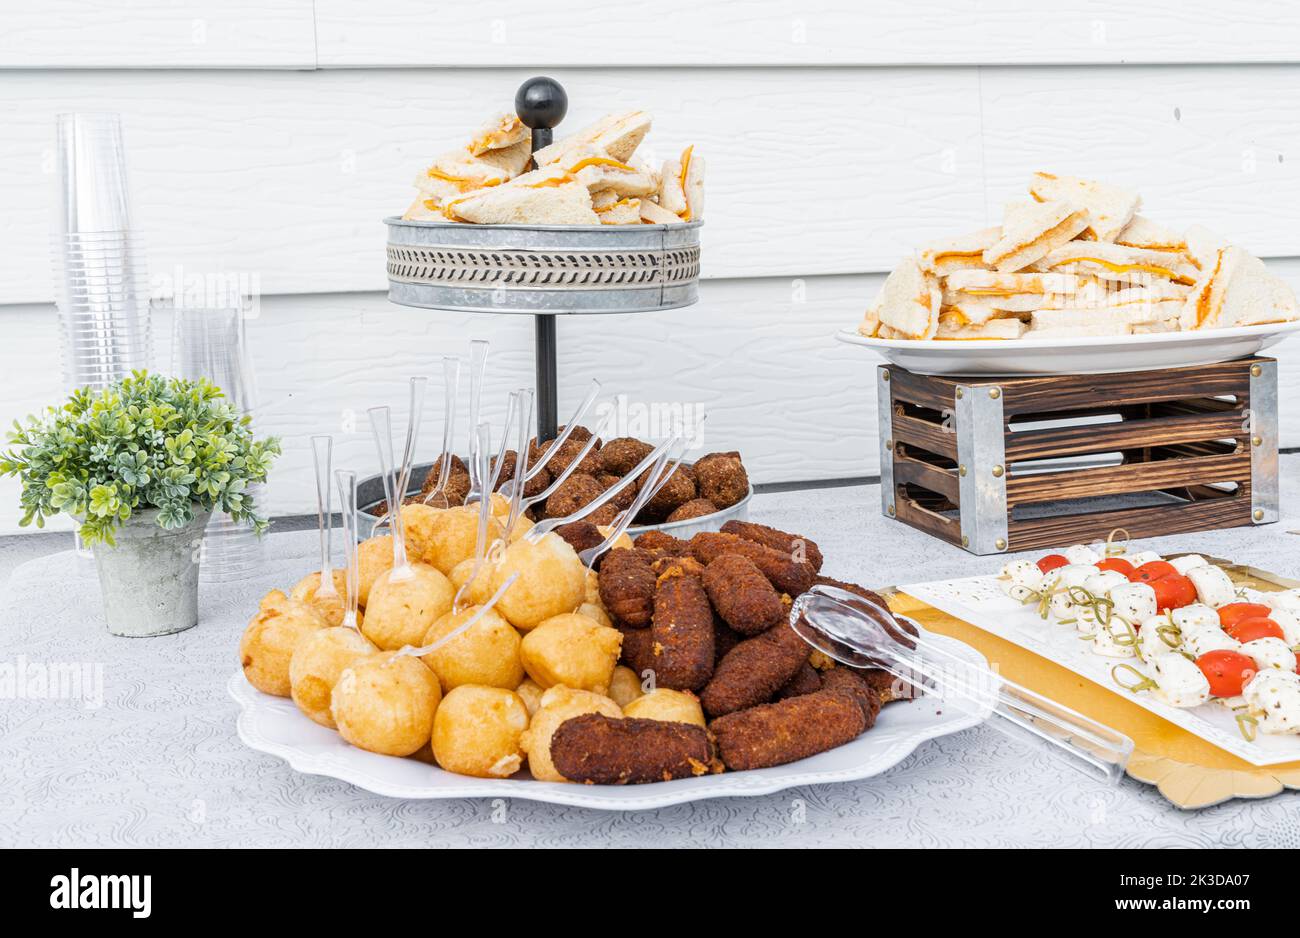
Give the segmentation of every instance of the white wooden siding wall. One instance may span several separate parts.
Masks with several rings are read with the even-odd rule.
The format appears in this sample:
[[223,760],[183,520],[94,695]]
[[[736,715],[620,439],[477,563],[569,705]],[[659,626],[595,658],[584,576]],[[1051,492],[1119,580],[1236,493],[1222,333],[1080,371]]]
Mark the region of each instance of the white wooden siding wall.
[[[1300,200],[1300,16],[1284,3],[1099,2],[1040,5],[1021,0],[906,2],[752,0],[743,4],[669,0],[652,8],[616,7],[593,19],[585,2],[471,4],[345,0],[233,2],[48,0],[39,5],[0,1],[0,253],[0,421],[6,424],[61,393],[47,246],[53,116],[64,110],[120,110],[125,118],[136,220],[155,275],[244,272],[256,277],[264,299],[249,329],[261,391],[260,425],[286,439],[269,506],[278,515],[311,508],[309,434],[335,432],[341,460],[372,471],[364,408],[378,402],[404,409],[404,380],[479,337],[493,340],[487,401],[499,411],[506,389],[532,382],[529,319],[428,313],[392,307],[383,297],[382,219],[410,201],[410,180],[427,159],[509,102],[519,81],[542,70],[564,81],[572,101],[566,129],[620,106],[642,106],[656,116],[650,146],[662,156],[691,141],[709,158],[709,205],[701,304],[664,315],[562,319],[560,326],[561,413],[574,405],[592,376],[638,403],[699,403],[710,413],[705,445],[741,449],[759,482],[869,475],[877,470],[873,359],[830,339],[835,329],[854,324],[885,272],[915,242],[992,223],[1034,169],[1091,175],[1138,187],[1151,217],[1177,224],[1203,222],[1257,252],[1300,288],[1300,239],[1291,213]],[[1300,446],[1300,413],[1287,405],[1300,389],[1300,354],[1284,352],[1284,445]],[[16,487],[0,483],[0,531],[14,531]],[[437,406],[425,427],[425,458],[436,443]]]

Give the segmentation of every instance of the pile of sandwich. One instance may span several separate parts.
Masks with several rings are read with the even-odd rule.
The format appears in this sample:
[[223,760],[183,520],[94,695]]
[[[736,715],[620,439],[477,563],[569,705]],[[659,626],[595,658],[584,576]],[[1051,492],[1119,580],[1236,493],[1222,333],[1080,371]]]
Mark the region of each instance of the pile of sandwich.
[[531,131],[513,114],[503,114],[484,125],[467,144],[440,156],[416,177],[417,197],[403,216],[405,220],[448,221],[484,224],[607,225],[678,224],[702,219],[704,162],[689,145],[677,159],[668,159],[657,169],[634,155],[650,129],[651,117],[643,111],[609,115],[581,131],[531,153]]
[[1223,328],[1300,319],[1295,296],[1289,285],[1268,272],[1261,260],[1196,225],[1179,234],[1139,215],[1140,196],[1119,187],[1081,178],[1036,173],[1029,184],[1030,199],[1007,204],[1002,225],[928,244],[892,271],[859,329],[863,336],[912,340],[963,340],[1108,336]]

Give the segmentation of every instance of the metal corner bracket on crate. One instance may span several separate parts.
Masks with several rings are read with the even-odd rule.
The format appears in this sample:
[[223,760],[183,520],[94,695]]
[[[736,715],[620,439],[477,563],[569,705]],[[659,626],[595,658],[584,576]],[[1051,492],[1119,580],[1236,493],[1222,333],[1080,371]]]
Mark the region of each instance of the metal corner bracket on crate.
[[[965,379],[917,375],[893,365],[879,366],[877,383],[883,513],[978,555],[1032,549],[1095,539],[1120,526],[1137,537],[1267,523],[1279,518],[1277,366],[1270,358],[1250,358],[1218,364],[1125,374]],[[1097,507],[1095,498],[1139,501],[1143,504]]]

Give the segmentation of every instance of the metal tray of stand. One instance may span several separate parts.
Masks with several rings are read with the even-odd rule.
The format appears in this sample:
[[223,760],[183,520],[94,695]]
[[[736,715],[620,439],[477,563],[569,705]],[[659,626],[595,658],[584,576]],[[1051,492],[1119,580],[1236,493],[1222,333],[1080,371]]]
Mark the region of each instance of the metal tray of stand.
[[[647,531],[661,530],[686,540],[700,531],[719,531],[724,523],[731,520],[748,520],[748,507],[754,493],[752,484],[745,497],[734,505],[711,514],[676,522],[667,522],[650,525],[631,525],[627,533],[634,538]],[[358,484],[359,528],[358,536],[362,538],[369,537],[379,517],[372,509],[379,505],[385,498],[383,481],[379,473],[360,480]],[[413,466],[406,496],[418,494],[433,463],[424,463]]]
[[668,225],[581,226],[481,225],[447,222],[409,221],[392,216],[384,220],[388,227],[387,262],[390,301],[405,306],[479,312],[527,314],[587,314],[648,312],[683,307],[697,302],[700,259],[699,222]]

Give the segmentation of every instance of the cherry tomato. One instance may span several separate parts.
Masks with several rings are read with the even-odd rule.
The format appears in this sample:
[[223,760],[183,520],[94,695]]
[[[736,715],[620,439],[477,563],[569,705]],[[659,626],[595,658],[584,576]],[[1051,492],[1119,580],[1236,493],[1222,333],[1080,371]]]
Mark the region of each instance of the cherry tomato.
[[1253,677],[1257,670],[1255,662],[1245,654],[1226,649],[1208,652],[1196,659],[1196,663],[1205,675],[1209,683],[1211,692],[1215,697],[1233,697],[1241,694],[1243,686]]
[[1041,572],[1045,574],[1053,570],[1063,566],[1068,565],[1069,561],[1064,555],[1058,554],[1048,554],[1036,562]]
[[1136,582],[1151,582],[1178,573],[1177,569],[1167,562],[1158,560],[1145,563],[1138,567],[1131,578]]
[[1300,652],[1296,652],[1296,666],[1295,670],[1300,673]]
[[1111,557],[1098,562],[1096,565],[1099,570],[1113,570],[1119,572],[1132,581],[1134,575],[1135,569],[1129,561],[1116,557]]
[[1224,605],[1217,610],[1222,628],[1226,628],[1246,618],[1266,618],[1270,616],[1272,610],[1266,605],[1254,603],[1236,602]]
[[1196,602],[1197,596],[1195,586],[1188,577],[1176,573],[1148,582],[1155,593],[1158,610],[1162,612],[1183,607]]
[[1224,629],[1227,634],[1238,641],[1243,643],[1266,637],[1284,638],[1283,630],[1274,620],[1263,617],[1248,617],[1237,621]]

